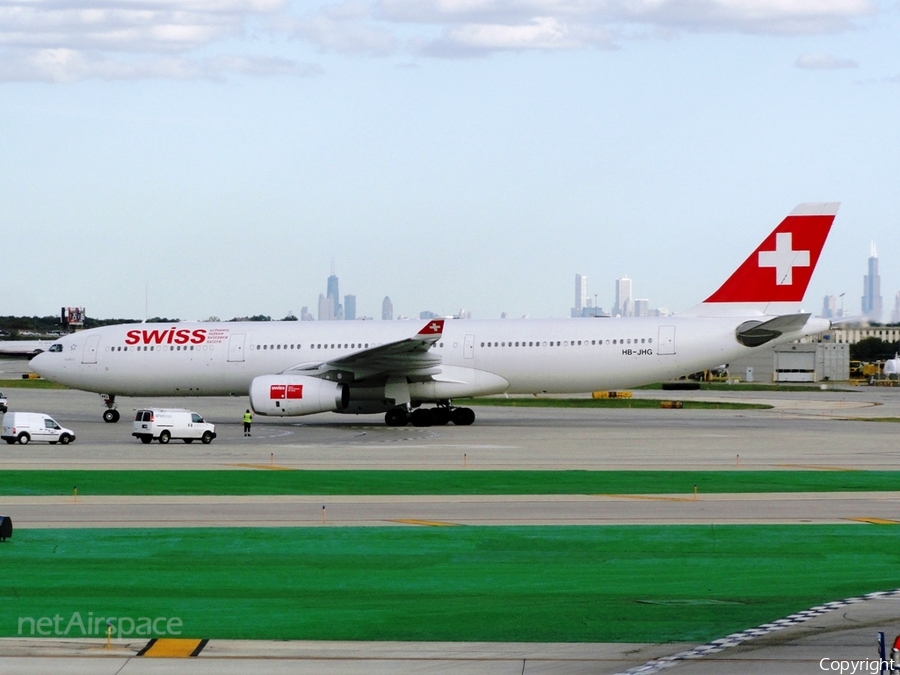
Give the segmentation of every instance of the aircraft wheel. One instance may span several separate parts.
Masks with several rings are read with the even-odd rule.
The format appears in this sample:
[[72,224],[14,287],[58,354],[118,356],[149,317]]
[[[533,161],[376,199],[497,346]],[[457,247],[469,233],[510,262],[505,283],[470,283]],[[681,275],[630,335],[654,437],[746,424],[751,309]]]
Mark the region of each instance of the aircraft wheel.
[[469,408],[462,407],[453,409],[451,415],[451,419],[454,425],[465,426],[473,424],[475,420],[475,414],[473,410]]
[[167,430],[163,430],[159,436],[159,444],[168,444],[170,440],[171,436],[170,432]]
[[405,409],[401,408],[392,408],[385,413],[385,423],[389,426],[406,426],[409,420],[409,417]]
[[103,418],[105,422],[110,423],[115,423],[119,421],[120,417],[120,413],[115,409],[107,409],[103,414]]
[[447,425],[451,420],[451,410],[446,407],[437,407],[432,409],[433,423],[435,425]]
[[413,425],[417,427],[428,427],[433,425],[433,417],[431,409],[425,408],[418,408],[411,413],[410,420]]

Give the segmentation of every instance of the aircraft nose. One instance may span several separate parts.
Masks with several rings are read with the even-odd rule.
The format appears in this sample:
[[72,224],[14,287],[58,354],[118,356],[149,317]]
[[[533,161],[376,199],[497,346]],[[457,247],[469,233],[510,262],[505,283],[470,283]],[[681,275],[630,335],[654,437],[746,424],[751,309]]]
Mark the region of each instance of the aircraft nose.
[[49,379],[50,372],[49,363],[50,361],[49,356],[51,355],[42,352],[31,358],[29,362],[29,367],[36,373],[45,379]]

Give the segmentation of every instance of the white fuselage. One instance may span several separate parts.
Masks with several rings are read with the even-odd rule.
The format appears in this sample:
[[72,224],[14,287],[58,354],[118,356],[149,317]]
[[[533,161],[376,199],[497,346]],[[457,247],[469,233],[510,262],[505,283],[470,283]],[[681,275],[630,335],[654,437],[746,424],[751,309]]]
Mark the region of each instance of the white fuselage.
[[[674,317],[519,320],[448,320],[431,353],[440,357],[442,367],[459,385],[456,396],[467,396],[466,382],[472,379],[471,395],[490,393],[574,393],[633,386],[665,380],[725,364],[754,350],[738,343],[734,331],[747,317]],[[246,395],[254,377],[278,373],[302,364],[316,364],[414,335],[422,321],[356,321],[352,322],[245,322],[154,324],[128,324],[88,330],[61,338],[58,349],[38,355],[31,362],[35,371],[50,379],[78,389],[113,395],[148,396]],[[801,331],[781,336],[779,343],[827,329],[827,321],[811,319]]]

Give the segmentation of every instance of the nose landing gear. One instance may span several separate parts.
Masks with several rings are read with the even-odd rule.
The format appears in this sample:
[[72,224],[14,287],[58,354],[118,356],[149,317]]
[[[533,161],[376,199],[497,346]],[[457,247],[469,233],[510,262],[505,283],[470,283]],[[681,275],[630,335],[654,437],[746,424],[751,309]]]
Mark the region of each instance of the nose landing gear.
[[103,420],[107,423],[114,423],[118,422],[120,418],[120,414],[115,407],[115,395],[100,394],[104,403],[107,407],[103,414]]

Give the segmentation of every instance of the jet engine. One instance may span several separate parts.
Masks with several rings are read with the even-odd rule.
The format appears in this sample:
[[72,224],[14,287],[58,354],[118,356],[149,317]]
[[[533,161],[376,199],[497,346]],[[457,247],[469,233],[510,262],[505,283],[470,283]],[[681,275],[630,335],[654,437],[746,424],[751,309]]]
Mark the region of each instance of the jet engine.
[[309,376],[285,375],[267,375],[254,378],[250,388],[250,402],[253,409],[258,415],[277,416],[298,416],[331,411],[340,411],[347,407],[349,400],[349,392],[347,385]]

